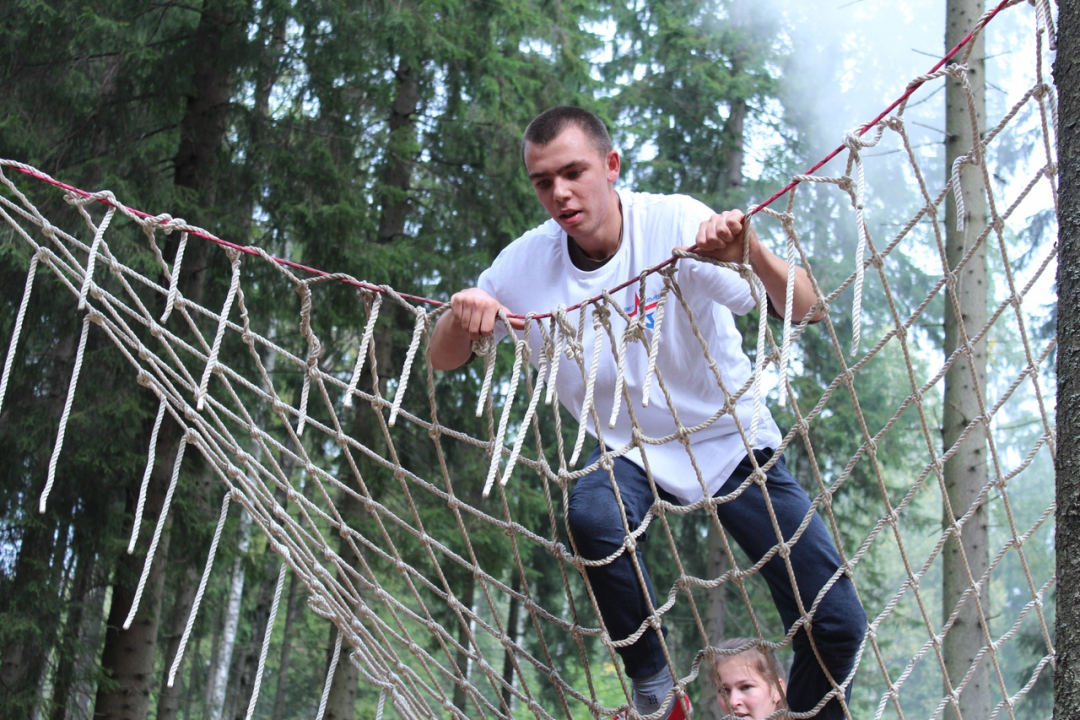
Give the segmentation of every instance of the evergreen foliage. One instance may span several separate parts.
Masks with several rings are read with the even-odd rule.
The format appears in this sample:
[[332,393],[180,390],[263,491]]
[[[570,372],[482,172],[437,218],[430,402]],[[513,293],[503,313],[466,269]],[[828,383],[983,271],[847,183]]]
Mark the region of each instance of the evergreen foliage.
[[[130,206],[182,216],[233,242],[408,293],[443,299],[472,282],[511,239],[546,218],[522,176],[520,136],[530,118],[552,104],[577,104],[600,113],[625,151],[625,183],[644,191],[689,193],[717,209],[742,205],[807,163],[800,140],[807,130],[783,81],[791,50],[781,19],[759,12],[751,0],[637,0],[626,4],[571,0],[195,0],[189,3],[10,1],[0,13],[0,157],[23,160],[78,188],[110,188]],[[156,410],[115,348],[91,334],[87,357],[95,381],[81,383],[56,484],[45,515],[36,511],[82,326],[55,278],[40,272],[0,425],[0,717],[81,718],[128,693],[142,697],[135,717],[243,718],[280,561],[255,534],[246,551],[237,507],[218,550],[218,567],[243,570],[214,574],[174,689],[164,686],[214,529],[222,490],[211,470],[189,449],[151,596],[138,616],[148,650],[138,658],[123,655],[119,631],[143,557],[125,553]],[[540,606],[563,608],[569,584],[582,625],[595,626],[578,571],[532,545],[518,568],[503,531],[456,513],[368,458],[335,446],[316,448],[313,462],[349,478],[355,462],[370,489],[398,514],[518,589],[524,582]],[[801,441],[788,450],[789,466],[812,493],[843,478],[832,512],[844,522],[839,542],[848,558],[881,515],[878,473],[866,458],[843,477],[844,465],[867,440],[855,412],[855,396],[871,434],[881,429],[911,390],[902,357],[885,353],[850,392],[838,391],[807,437],[826,476],[816,479]],[[272,634],[270,659],[256,718],[314,717],[334,638],[326,622],[306,610],[303,590],[290,581]],[[448,594],[519,632],[519,643],[580,687],[586,682],[577,653],[602,656],[598,640],[533,632],[527,610],[483,599],[463,566],[434,567],[420,542],[393,526],[382,541],[432,580],[425,601]],[[320,368],[348,379],[368,310],[352,287],[321,282],[313,331],[321,343]],[[404,403],[421,417],[481,437],[498,418],[474,416],[483,371],[480,361],[436,378],[434,405],[424,395],[419,366]],[[301,299],[279,295],[275,268],[245,258],[248,315],[260,331],[300,358],[311,350],[296,330]],[[477,506],[489,458],[478,449],[435,444],[422,427],[403,424],[402,464],[424,478],[443,460],[475,484],[437,489]],[[818,201],[800,231],[820,282],[834,288],[849,271],[855,239],[839,225],[835,196]],[[791,381],[803,415],[842,369],[830,338],[819,325],[804,333]],[[0,233],[0,354],[5,357],[29,262],[25,246]],[[919,418],[907,411],[878,459],[888,493],[903,492],[921,448]],[[229,261],[219,249],[193,243],[186,261],[188,294],[219,306],[229,286]],[[546,496],[559,493],[521,475],[500,496],[518,521],[552,531]],[[894,552],[859,565],[858,585],[872,617],[905,578]],[[669,519],[686,570],[704,578],[710,549],[707,518],[698,513]],[[413,330],[412,317],[386,309],[379,324],[379,368],[399,368]],[[893,254],[890,285],[906,302],[918,297],[928,278],[917,258]],[[680,665],[688,666],[701,642],[694,619],[679,606],[667,619]],[[269,352],[234,340],[221,354],[251,378],[275,363]],[[731,587],[714,608],[727,635],[755,633]],[[1011,663],[1028,673],[1045,651],[1038,630],[1029,621]],[[674,583],[673,559],[658,530],[648,558],[658,589]],[[743,157],[752,139],[767,133],[780,137],[758,177],[748,177]],[[375,717],[379,689],[361,686],[334,717]],[[157,267],[137,227],[118,218],[110,238]],[[769,632],[782,634],[763,582],[754,579],[748,591]],[[911,536],[926,535],[941,509],[925,498],[908,517]],[[381,418],[363,407],[348,419],[353,436],[375,438]],[[941,302],[934,301],[917,341],[940,346]],[[588,678],[608,705],[624,702],[613,672]],[[75,217],[54,192],[31,198],[47,217]],[[394,567],[372,554],[352,558],[357,569],[394,577]],[[870,287],[864,309],[870,319],[889,320],[880,287]],[[432,619],[463,639],[467,627],[445,603]],[[357,525],[368,519],[362,506],[335,489],[341,512]],[[364,391],[392,396],[391,371],[366,376]],[[539,703],[561,709],[557,687],[535,676]],[[241,397],[273,429],[286,420],[248,395]],[[180,437],[154,459],[155,478],[169,472]],[[278,392],[298,398],[304,378],[273,376]],[[228,597],[239,576],[244,587],[229,639]],[[314,493],[302,469],[283,463],[282,476]],[[1016,563],[1002,566],[1002,588],[1024,585]],[[212,677],[222,667],[228,676],[224,698],[211,698]],[[1052,540],[1044,529],[1036,562],[1053,564]],[[832,315],[839,337],[850,337],[851,318]],[[865,713],[878,698],[856,692],[855,707]],[[895,196],[871,198],[877,210],[887,213]],[[797,421],[791,408],[776,416],[785,430]],[[1030,407],[1012,410],[1017,423],[1032,422]],[[328,422],[328,412],[312,400],[311,418]],[[148,512],[139,537],[152,534],[156,517]],[[936,396],[926,401],[931,416],[941,412]],[[537,447],[556,465],[555,447]],[[700,607],[710,602],[703,591],[692,590]],[[341,686],[357,682],[339,667]],[[495,707],[499,690],[484,688]]]

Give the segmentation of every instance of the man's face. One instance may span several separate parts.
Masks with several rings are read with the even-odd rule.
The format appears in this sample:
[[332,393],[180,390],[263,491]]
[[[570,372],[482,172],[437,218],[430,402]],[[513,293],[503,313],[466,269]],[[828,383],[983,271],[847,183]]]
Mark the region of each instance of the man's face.
[[618,233],[618,224],[612,220],[612,213],[619,214],[618,203],[612,185],[618,177],[620,165],[618,153],[614,150],[604,156],[577,125],[569,125],[547,145],[526,143],[524,151],[525,164],[538,199],[554,220],[586,250],[601,235],[613,226]]

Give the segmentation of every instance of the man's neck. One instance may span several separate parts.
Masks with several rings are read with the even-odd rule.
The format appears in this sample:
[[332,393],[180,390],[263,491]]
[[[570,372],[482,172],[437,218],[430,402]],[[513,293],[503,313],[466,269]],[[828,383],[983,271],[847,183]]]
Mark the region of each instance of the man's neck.
[[602,263],[613,257],[620,247],[623,239],[623,218],[621,200],[616,191],[612,190],[616,212],[611,215],[613,221],[608,223],[606,227],[601,228],[597,235],[591,238],[581,239],[572,236],[568,236],[584,255],[594,261]]

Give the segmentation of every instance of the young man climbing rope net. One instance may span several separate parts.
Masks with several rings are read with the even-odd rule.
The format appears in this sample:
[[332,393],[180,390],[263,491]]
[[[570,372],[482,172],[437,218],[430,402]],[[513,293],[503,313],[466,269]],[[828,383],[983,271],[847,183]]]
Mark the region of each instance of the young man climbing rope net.
[[[656,377],[662,380],[662,398],[642,403],[650,366],[649,342],[627,344],[622,356],[596,337],[597,327],[583,329],[581,368],[598,363],[595,373],[560,371],[556,384],[559,400],[599,441],[586,466],[596,468],[579,479],[570,494],[567,518],[573,547],[585,562],[586,579],[606,633],[620,655],[634,689],[633,701],[638,714],[684,718],[688,701],[677,688],[667,656],[653,588],[641,556],[647,535],[639,527],[663,503],[714,506],[722,524],[755,564],[772,550],[761,570],[787,629],[802,621],[796,636],[787,703],[794,712],[818,710],[816,718],[843,718],[854,665],[867,620],[822,519],[814,512],[807,527],[791,542],[810,511],[810,499],[773,451],[783,439],[767,409],[754,410],[753,393],[745,392],[753,374],[732,317],[756,307],[749,283],[730,267],[684,260],[675,273],[685,313],[668,312],[655,360]],[[724,263],[749,262],[774,307],[785,307],[789,274],[787,263],[762,245],[741,211],[716,214],[693,198],[616,191],[621,161],[601,120],[584,110],[557,106],[537,116],[525,130],[523,157],[536,196],[552,218],[510,244],[479,278],[478,286],[454,294],[450,311],[441,316],[432,335],[431,358],[436,369],[454,369],[471,360],[474,342],[501,329],[498,312],[517,314],[568,306],[594,296],[670,258],[673,247]],[[652,331],[664,279],[655,273],[612,296],[647,337]],[[818,319],[816,294],[803,268],[794,269],[792,320]],[[610,424],[618,381],[628,402]]]

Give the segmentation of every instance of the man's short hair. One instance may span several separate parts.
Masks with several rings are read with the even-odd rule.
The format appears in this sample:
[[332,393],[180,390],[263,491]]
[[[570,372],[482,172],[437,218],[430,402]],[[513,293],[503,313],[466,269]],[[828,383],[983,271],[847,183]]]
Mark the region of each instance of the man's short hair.
[[604,158],[614,147],[605,124],[594,114],[581,108],[570,106],[556,106],[544,111],[533,119],[526,128],[522,143],[522,153],[524,158],[525,144],[546,145],[555,139],[567,126],[575,125],[581,129]]

